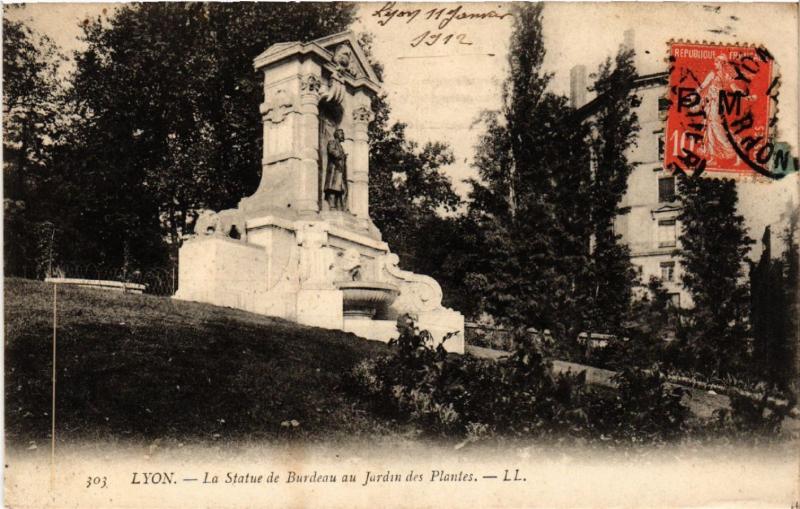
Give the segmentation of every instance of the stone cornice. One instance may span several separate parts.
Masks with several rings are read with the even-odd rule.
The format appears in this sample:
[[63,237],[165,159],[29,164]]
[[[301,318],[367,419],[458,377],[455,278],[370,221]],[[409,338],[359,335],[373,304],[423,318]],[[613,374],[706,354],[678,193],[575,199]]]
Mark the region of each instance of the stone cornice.
[[[328,224],[327,231],[329,235],[337,237],[351,242],[369,247],[379,251],[389,252],[389,248],[387,243],[361,234]],[[246,227],[248,231],[252,230],[272,227],[276,227],[295,232],[300,229],[300,223],[317,221],[293,221],[270,215],[247,220]],[[325,221],[318,221],[324,223],[328,223]]]
[[273,45],[254,59],[254,66],[256,70],[272,66],[287,59],[297,56],[302,59],[309,58],[316,58],[322,66],[329,70],[333,70],[337,67],[333,63],[333,54],[322,45],[330,46],[335,44],[348,43],[352,48],[359,63],[366,73],[368,77],[357,77],[351,76],[346,73],[342,73],[340,79],[349,86],[355,89],[366,88],[375,93],[379,93],[381,88],[380,80],[375,73],[352,32],[348,31],[305,43],[301,42],[292,42]]

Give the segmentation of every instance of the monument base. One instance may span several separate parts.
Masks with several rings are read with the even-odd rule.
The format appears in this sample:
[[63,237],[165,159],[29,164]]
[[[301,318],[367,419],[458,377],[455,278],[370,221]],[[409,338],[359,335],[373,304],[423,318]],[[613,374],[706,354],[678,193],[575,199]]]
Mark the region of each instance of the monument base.
[[[179,252],[179,288],[174,298],[230,307],[289,320],[306,325],[350,332],[368,339],[388,341],[398,334],[395,324],[398,317],[409,314],[422,330],[429,330],[437,343],[449,335],[444,347],[451,352],[464,353],[464,315],[441,306],[441,288],[432,278],[399,269],[397,256],[389,252],[388,245],[373,236],[341,227],[347,221],[297,220],[267,216],[246,220],[241,238],[233,239],[217,233],[192,237],[184,243]],[[375,296],[377,304],[375,318],[344,316],[345,309],[361,306],[364,295]]]
[[343,330],[349,332],[366,339],[387,342],[392,339],[398,337],[399,333],[396,324],[396,320],[366,320],[355,318],[345,318]]
[[297,322],[301,324],[331,329],[339,330],[343,330],[343,299],[342,292],[338,290],[318,290],[308,289],[299,291],[296,296],[297,308]]
[[420,313],[417,318],[416,325],[421,330],[427,330],[432,336],[436,345],[444,340],[444,346],[447,351],[461,353],[465,353],[464,317],[462,314],[450,309],[442,308],[442,309],[424,312]]
[[[443,341],[445,348],[448,352],[461,353],[465,352],[464,333],[464,319],[462,314],[445,309],[443,313],[432,312],[423,314],[415,322],[419,330],[426,330],[432,335],[434,347]],[[378,341],[387,342],[398,337],[397,320],[367,320],[345,317],[343,330],[364,338]]]

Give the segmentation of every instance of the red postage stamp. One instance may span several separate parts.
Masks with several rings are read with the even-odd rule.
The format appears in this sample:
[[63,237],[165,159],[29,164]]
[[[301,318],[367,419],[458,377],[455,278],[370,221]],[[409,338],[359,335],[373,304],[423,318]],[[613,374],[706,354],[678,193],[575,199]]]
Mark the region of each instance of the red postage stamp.
[[769,133],[777,99],[778,78],[773,78],[773,57],[765,48],[730,45],[670,43],[669,101],[664,156],[664,168],[689,174],[712,173],[718,176],[747,177],[772,176],[769,170],[769,163],[776,149]]

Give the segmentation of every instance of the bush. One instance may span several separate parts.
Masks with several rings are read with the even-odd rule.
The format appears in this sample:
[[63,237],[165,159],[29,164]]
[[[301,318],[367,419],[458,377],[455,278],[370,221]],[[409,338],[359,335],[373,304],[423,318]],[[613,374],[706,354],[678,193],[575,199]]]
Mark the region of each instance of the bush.
[[410,322],[401,320],[399,337],[389,343],[396,349],[391,355],[361,362],[353,370],[353,379],[361,394],[371,399],[379,410],[412,421],[428,432],[446,435],[488,436],[498,433],[515,435],[524,434],[546,435],[554,431],[584,425],[581,412],[573,412],[583,378],[575,375],[551,376],[549,365],[522,334],[516,338],[517,347],[508,360],[498,362],[448,354],[441,344],[433,348],[433,339],[427,331],[420,331]]
[[740,438],[749,441],[753,441],[776,438],[780,432],[783,421],[789,414],[796,403],[796,399],[791,393],[781,394],[776,398],[771,398],[769,392],[765,391],[761,399],[755,400],[750,397],[736,393],[730,394],[730,409],[719,409],[714,412],[716,420],[714,430],[721,434],[735,435]]
[[410,321],[401,320],[399,324],[400,336],[389,344],[395,349],[391,354],[360,362],[352,371],[353,385],[362,397],[368,398],[378,410],[415,424],[428,433],[477,439],[495,435],[540,438],[593,438],[620,443],[664,441],[679,438],[684,431],[688,410],[680,402],[682,393],[669,387],[660,373],[631,370],[621,372],[616,379],[620,389],[611,395],[589,388],[585,382],[585,372],[553,374],[551,363],[544,358],[528,334],[515,333],[513,351],[508,358],[497,361],[448,354],[441,344],[435,347],[428,331],[419,331]]
[[633,367],[621,370],[612,379],[617,385],[617,389],[613,397],[590,409],[594,431],[603,437],[620,442],[642,443],[671,441],[681,438],[686,434],[689,409],[681,403],[686,390],[679,387],[672,387],[667,383],[665,375],[658,369],[645,370]]

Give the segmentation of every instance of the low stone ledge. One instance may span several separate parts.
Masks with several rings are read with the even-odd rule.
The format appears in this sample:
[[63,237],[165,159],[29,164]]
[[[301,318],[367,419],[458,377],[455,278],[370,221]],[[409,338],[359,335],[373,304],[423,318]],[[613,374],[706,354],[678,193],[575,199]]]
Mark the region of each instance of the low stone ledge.
[[72,278],[55,278],[49,277],[44,280],[48,283],[75,286],[88,288],[92,288],[109,291],[115,291],[119,292],[141,294],[145,290],[146,286],[142,284],[105,280],[99,280]]

